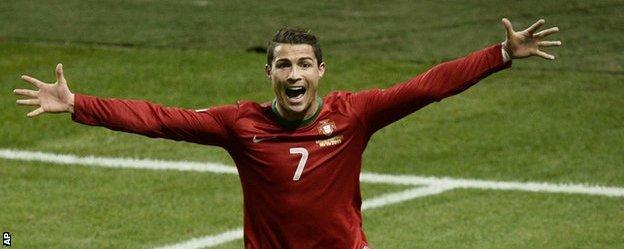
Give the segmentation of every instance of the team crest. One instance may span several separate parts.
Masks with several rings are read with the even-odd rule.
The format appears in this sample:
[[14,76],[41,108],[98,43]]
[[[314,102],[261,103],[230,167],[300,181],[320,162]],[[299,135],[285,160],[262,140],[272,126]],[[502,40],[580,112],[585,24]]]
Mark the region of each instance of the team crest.
[[336,130],[336,126],[334,122],[330,120],[322,120],[319,125],[318,128],[319,133],[324,135],[327,136],[331,136],[334,131]]

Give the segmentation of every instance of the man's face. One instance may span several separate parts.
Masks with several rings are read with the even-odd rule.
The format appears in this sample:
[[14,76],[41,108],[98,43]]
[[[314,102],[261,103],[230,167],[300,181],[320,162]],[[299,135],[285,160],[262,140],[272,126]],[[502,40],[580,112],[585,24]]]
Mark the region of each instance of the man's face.
[[314,103],[317,95],[318,82],[323,75],[325,70],[324,62],[318,65],[312,46],[307,44],[279,44],[274,51],[274,58],[271,65],[266,65],[266,72],[272,83],[272,85],[277,101],[285,115],[292,117],[303,117],[313,114],[316,108],[310,108],[312,103]]

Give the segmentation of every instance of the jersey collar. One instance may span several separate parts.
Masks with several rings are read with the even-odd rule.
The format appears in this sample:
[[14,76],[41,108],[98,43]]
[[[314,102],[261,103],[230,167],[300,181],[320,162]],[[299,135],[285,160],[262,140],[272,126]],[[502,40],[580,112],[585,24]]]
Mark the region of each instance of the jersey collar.
[[287,120],[280,116],[277,110],[277,101],[275,98],[272,102],[271,108],[272,112],[276,118],[276,121],[281,125],[289,129],[295,129],[309,124],[316,120],[321,110],[323,105],[323,101],[322,98],[318,97],[317,98],[318,107],[315,113],[311,116],[302,120]]

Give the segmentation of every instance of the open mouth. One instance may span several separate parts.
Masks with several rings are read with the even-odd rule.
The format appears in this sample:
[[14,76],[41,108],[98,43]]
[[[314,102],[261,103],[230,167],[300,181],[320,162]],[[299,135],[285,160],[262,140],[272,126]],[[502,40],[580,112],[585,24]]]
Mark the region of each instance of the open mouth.
[[306,88],[301,86],[292,86],[286,88],[285,92],[288,98],[292,100],[297,100],[303,98],[304,95],[306,91]]

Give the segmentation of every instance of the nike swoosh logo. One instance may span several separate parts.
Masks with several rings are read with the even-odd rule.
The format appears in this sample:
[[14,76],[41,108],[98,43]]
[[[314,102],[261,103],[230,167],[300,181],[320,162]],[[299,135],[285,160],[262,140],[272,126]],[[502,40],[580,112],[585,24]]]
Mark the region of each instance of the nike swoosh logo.
[[276,136],[261,138],[256,138],[258,137],[254,135],[253,140],[252,138],[253,143],[259,143],[259,142],[271,139],[276,138]]

